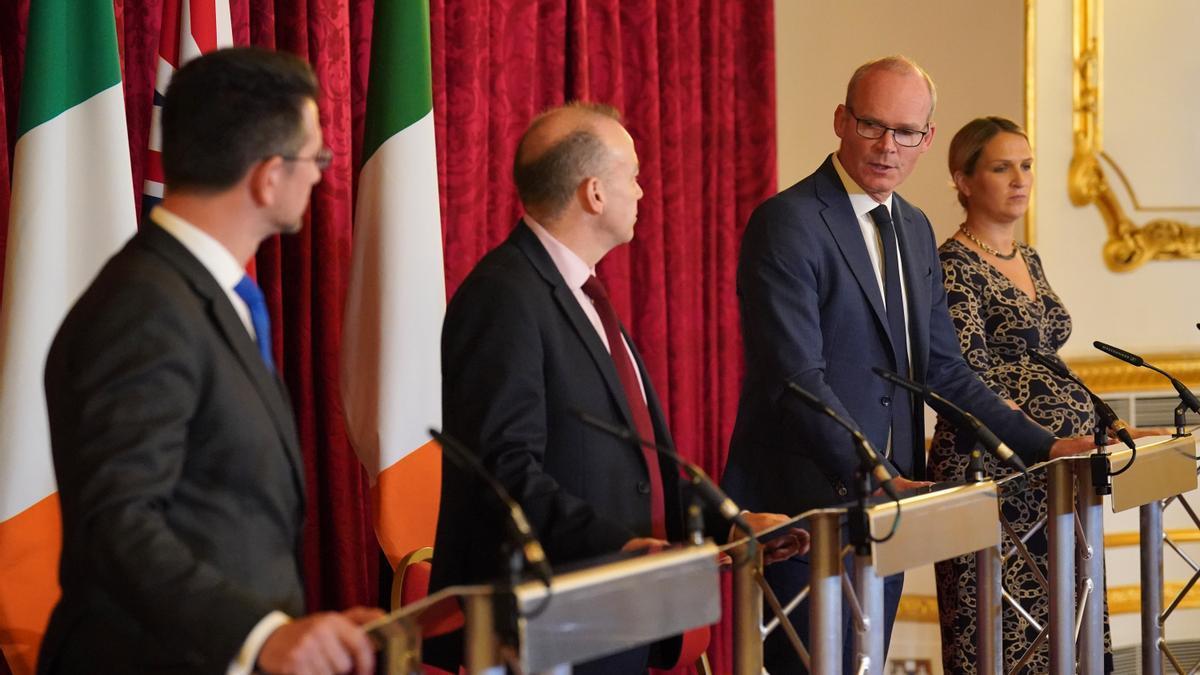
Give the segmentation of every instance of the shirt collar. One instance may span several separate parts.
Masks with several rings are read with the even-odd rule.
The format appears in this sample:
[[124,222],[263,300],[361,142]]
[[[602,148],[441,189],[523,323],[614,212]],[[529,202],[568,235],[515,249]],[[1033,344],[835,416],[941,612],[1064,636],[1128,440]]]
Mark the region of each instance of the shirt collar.
[[180,242],[209,272],[223,289],[233,289],[246,273],[229,250],[207,233],[161,206],[155,206],[150,213],[150,218]]
[[537,237],[550,256],[556,268],[567,284],[573,290],[580,289],[595,272],[594,267],[590,266],[574,252],[528,215],[524,215],[523,219]]
[[[849,175],[841,163],[835,151],[832,156],[834,166],[848,195],[855,214],[859,219],[867,217],[872,210],[881,204],[865,192]],[[888,208],[889,214],[892,214],[892,203],[893,195],[889,194],[887,198],[882,204]]]

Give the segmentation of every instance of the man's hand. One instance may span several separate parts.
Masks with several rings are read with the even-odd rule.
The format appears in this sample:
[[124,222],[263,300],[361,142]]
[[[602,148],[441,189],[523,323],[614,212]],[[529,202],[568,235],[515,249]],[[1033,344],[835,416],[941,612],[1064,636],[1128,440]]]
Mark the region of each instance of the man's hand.
[[[1055,441],[1051,447],[1049,456],[1050,460],[1062,457],[1088,453],[1097,448],[1092,437],[1078,437],[1062,438]],[[1109,444],[1113,443],[1113,439],[1108,439]]]
[[328,612],[309,615],[281,626],[270,634],[259,653],[257,667],[262,672],[276,674],[318,675],[352,673],[359,675],[372,675],[375,667],[374,647],[359,625],[384,615],[380,609],[356,607],[342,613]]
[[[809,533],[801,528],[793,527],[786,533],[778,536],[765,543],[762,551],[765,564],[772,564],[807,552],[809,545]],[[753,532],[757,533],[774,528],[792,519],[782,514],[745,512],[741,515]],[[730,537],[731,541],[742,534],[736,530],[731,530]]]
[[646,550],[652,553],[660,551],[669,546],[669,542],[659,539],[648,537],[636,537],[627,541],[620,549],[623,552],[630,552],[642,550]]
[[[901,476],[896,476],[891,481],[897,492],[902,492],[919,488],[929,487],[934,483],[930,481],[916,481],[910,480]],[[885,494],[881,488],[877,488],[873,493],[873,496],[882,496]]]
[[[1174,429],[1163,427],[1142,428],[1140,427],[1126,427],[1133,439],[1136,439],[1153,436],[1169,436],[1174,433]],[[1110,437],[1115,437],[1115,432],[1110,429]]]

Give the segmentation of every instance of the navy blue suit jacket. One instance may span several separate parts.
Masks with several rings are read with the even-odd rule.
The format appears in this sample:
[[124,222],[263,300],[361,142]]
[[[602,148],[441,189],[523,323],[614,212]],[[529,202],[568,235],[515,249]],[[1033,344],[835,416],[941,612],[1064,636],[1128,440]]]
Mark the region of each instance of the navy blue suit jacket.
[[[743,236],[737,279],[747,369],[723,485],[743,508],[792,514],[849,500],[857,459],[847,431],[807,408],[786,390],[786,381],[794,381],[856,424],[876,448],[885,448],[891,424],[888,406],[895,397],[908,395],[871,372],[875,365],[896,371],[882,295],[851,203],[830,156],[816,172],[760,205],[753,213]],[[925,215],[898,195],[893,195],[892,213],[897,232],[907,296],[911,377],[975,414],[1028,462],[1044,459],[1053,440],[1052,434],[1009,407],[983,384],[964,361],[949,314],[933,232]],[[893,468],[909,478],[924,477],[924,430],[921,402],[914,405],[913,437],[892,439],[897,456],[912,459]]]

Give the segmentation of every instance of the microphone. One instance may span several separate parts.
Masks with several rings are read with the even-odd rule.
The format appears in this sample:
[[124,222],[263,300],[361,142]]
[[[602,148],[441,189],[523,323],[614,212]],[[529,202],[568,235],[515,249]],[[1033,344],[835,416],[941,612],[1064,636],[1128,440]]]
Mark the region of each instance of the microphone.
[[1136,451],[1136,445],[1128,429],[1127,423],[1119,418],[1107,403],[1089,388],[1056,358],[1029,348],[1027,355],[1033,361],[1041,365],[1060,377],[1074,382],[1086,392],[1092,401],[1101,423],[1104,427],[1113,429],[1120,440],[1132,450]]
[[508,516],[525,559],[532,568],[536,576],[549,588],[551,582],[552,573],[542,546],[534,534],[522,508],[510,495],[503,485],[487,470],[475,455],[456,439],[431,427],[428,432],[442,447],[448,457],[458,466],[482,479],[508,510]]
[[643,438],[630,428],[607,421],[579,409],[575,409],[576,414],[584,423],[601,430],[624,441],[653,450],[675,462],[687,475],[691,484],[704,501],[717,511],[724,519],[732,523],[753,539],[754,533],[741,514],[741,510],[701,468],[665,446]]
[[1145,366],[1145,362],[1141,357],[1114,346],[1098,341],[1094,341],[1093,346],[1099,350],[1104,352],[1115,358],[1126,362],[1137,367],[1141,367]]
[[815,411],[828,417],[848,431],[856,442],[855,446],[861,462],[870,467],[870,471],[886,494],[894,501],[900,502],[900,498],[892,482],[893,477],[865,436],[848,421],[827,405],[799,385],[789,380],[786,384],[788,390],[809,407]]
[[1189,409],[1196,413],[1200,413],[1200,401],[1182,382],[1163,370],[1145,362],[1143,358],[1119,348],[1099,341],[1094,341],[1093,346],[1113,357],[1137,367],[1144,367],[1159,373],[1168,378],[1180,397],[1182,403]]
[[952,403],[929,388],[880,367],[872,367],[873,371],[884,380],[922,396],[937,413],[953,420],[956,425],[971,430],[981,445],[1004,463],[1024,473],[1028,471],[1022,459],[975,416]]

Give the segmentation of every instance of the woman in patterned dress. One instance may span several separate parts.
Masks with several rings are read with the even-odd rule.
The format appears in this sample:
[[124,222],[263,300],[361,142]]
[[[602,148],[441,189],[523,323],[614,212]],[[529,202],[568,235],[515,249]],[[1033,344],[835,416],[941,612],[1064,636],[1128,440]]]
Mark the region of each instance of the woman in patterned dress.
[[[994,391],[1059,437],[1088,436],[1094,431],[1095,417],[1089,397],[1078,385],[1029,360],[1027,353],[1032,348],[1054,358],[1071,333],[1071,318],[1047,281],[1036,250],[1015,240],[1015,228],[1027,210],[1032,182],[1033,156],[1024,130],[1005,118],[989,117],[971,121],[953,137],[948,166],[967,216],[957,232],[939,248],[949,307],[966,361]],[[944,666],[947,673],[976,673],[976,575],[973,555],[940,562],[936,568]],[[1003,564],[1003,585],[1041,626],[1048,623],[1048,595],[1037,579],[1047,574],[1047,542],[1044,525],[1039,527],[1026,544],[1041,572],[1032,571],[1021,556],[1013,556]],[[1005,602],[1003,609],[1003,659],[1005,672],[1046,673],[1049,669],[1048,640],[1027,655],[1039,632]],[[973,437],[956,429],[948,420],[938,419],[929,459],[931,480],[964,481]],[[1045,516],[1046,487],[1043,472],[1035,472],[1028,489],[1002,497],[1002,513],[1022,537]],[[995,476],[1010,472],[985,453],[985,474]],[[1106,672],[1112,670],[1106,621]]]

